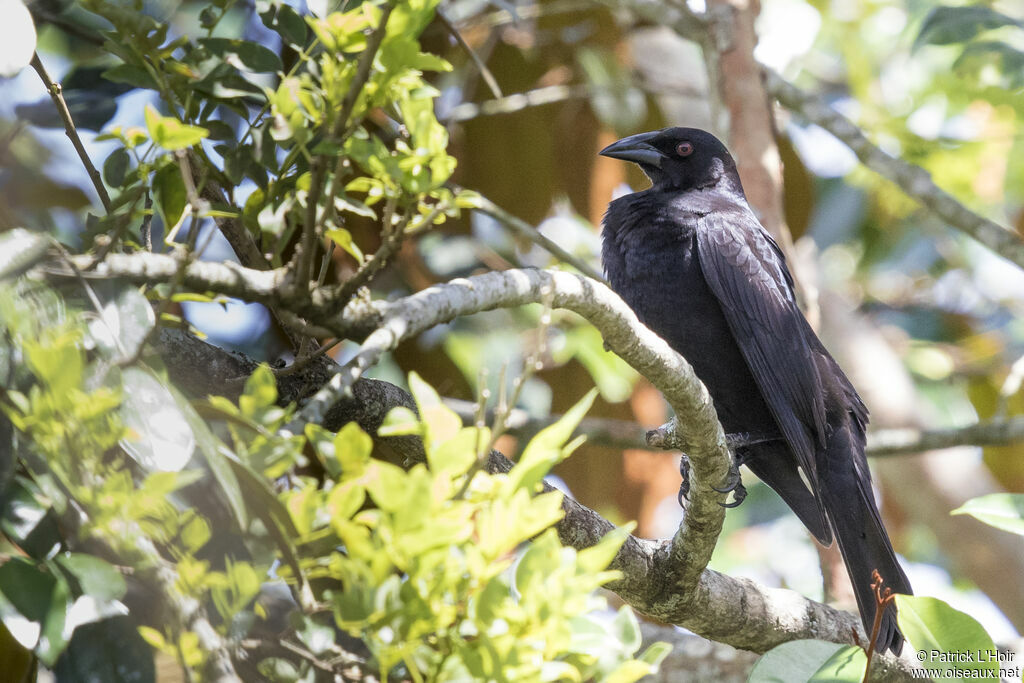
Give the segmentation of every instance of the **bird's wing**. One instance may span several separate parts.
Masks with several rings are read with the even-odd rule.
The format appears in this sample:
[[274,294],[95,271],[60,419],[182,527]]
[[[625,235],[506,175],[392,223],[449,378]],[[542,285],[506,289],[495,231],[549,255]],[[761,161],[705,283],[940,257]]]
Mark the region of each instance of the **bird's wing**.
[[696,232],[700,264],[707,284],[717,299],[742,353],[782,433],[811,482],[816,482],[815,450],[825,443],[825,424],[824,391],[815,359],[806,334],[807,327],[794,297],[792,280],[778,246],[753,215],[746,211],[716,211],[703,216]]

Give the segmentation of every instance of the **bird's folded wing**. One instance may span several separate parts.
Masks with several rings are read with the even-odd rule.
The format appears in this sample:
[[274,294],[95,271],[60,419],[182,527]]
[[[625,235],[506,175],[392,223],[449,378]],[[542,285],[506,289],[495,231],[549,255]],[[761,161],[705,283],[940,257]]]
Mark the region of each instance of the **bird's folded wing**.
[[791,278],[779,248],[753,215],[746,211],[717,211],[702,217],[697,232],[699,261],[706,281],[719,303],[741,351],[782,433],[811,482],[817,481],[815,452],[825,441],[825,415],[823,386],[807,335],[809,330],[796,303]]

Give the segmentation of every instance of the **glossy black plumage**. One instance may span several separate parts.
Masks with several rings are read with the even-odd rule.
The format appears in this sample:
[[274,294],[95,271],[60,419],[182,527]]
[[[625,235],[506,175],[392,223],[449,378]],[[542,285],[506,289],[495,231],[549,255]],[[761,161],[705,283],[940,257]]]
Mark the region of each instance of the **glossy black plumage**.
[[[897,561],[874,501],[864,446],[867,411],[848,379],[815,335],[797,306],[792,283],[782,252],[748,207],[733,160],[721,142],[704,130],[673,127],[620,140],[600,154],[638,163],[653,182],[652,188],[612,201],[604,219],[602,256],[609,283],[647,325],[687,359],[710,392],[726,433],[753,435],[763,441],[738,449],[744,464],[780,494],[816,538],[827,545],[836,537],[851,577],[865,628],[869,633],[876,608],[870,586],[872,570],[877,569],[894,592],[911,593],[911,587]],[[880,631],[878,646],[899,652],[903,642],[891,608]]]

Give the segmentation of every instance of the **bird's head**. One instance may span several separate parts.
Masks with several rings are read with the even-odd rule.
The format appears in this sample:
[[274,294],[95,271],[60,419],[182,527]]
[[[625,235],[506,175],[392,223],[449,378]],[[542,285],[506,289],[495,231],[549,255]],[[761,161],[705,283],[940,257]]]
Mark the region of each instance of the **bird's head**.
[[708,132],[694,128],[672,127],[623,138],[601,150],[600,155],[637,163],[650,179],[656,189],[673,190],[685,190],[723,185],[729,189],[742,193],[735,162],[722,142]]

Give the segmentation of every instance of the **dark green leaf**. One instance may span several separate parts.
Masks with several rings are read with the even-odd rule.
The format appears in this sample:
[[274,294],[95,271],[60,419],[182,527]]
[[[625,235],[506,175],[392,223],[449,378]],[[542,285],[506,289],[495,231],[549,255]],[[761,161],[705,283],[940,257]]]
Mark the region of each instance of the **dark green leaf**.
[[126,583],[120,572],[107,562],[97,557],[87,554],[66,552],[56,557],[56,562],[73,575],[84,593],[102,602],[120,599],[126,591]]
[[104,78],[115,83],[121,83],[144,89],[158,89],[158,85],[153,79],[149,72],[141,67],[129,64],[122,64],[106,70],[102,74]]
[[1020,26],[1019,21],[985,6],[976,5],[963,7],[943,6],[934,8],[924,21],[914,45],[915,48],[925,44],[936,44],[940,45],[966,42],[985,31],[1009,25]]
[[[50,555],[62,542],[56,518],[49,504],[45,504],[30,487],[35,485],[16,477],[3,493],[6,497],[6,506],[0,519],[0,529],[32,558],[40,560]],[[0,422],[7,421],[0,417]],[[0,444],[0,452],[4,445]]]
[[214,140],[234,140],[235,136],[235,131],[230,125],[223,121],[214,119],[203,120],[203,126],[209,131],[209,139]]
[[40,571],[34,563],[19,557],[9,557],[0,567],[0,591],[15,608],[26,618],[39,623],[46,617],[56,582],[50,573]]
[[202,419],[184,396],[174,386],[168,385],[168,388],[174,397],[181,412],[192,431],[199,449],[224,494],[233,513],[239,529],[244,530],[248,528],[248,519],[244,495],[237,479],[225,456],[229,451],[213,433],[207,423]]
[[57,662],[54,672],[58,681],[93,683],[149,683],[156,680],[152,650],[139,634],[132,620],[126,616],[114,616],[76,628],[67,649]]
[[165,225],[165,230],[169,231],[179,224],[184,214],[188,201],[187,194],[180,170],[176,164],[172,163],[166,165],[155,174],[153,180],[154,200],[159,214]]
[[979,75],[982,69],[990,65],[994,65],[1002,77],[1004,87],[1014,90],[1024,87],[1024,52],[1018,50],[1003,42],[995,41],[980,41],[969,44],[964,50],[952,67],[957,73],[972,72]]
[[260,15],[264,25],[278,33],[287,44],[299,49],[305,46],[308,33],[306,22],[291,6],[282,3],[271,7]]
[[255,72],[274,72],[279,71],[283,68],[280,59],[277,54],[262,45],[249,41],[224,38],[205,38],[199,40],[199,43],[213,54],[222,58],[231,63],[237,60],[235,66]]
[[103,167],[103,176],[106,183],[113,187],[118,187],[122,185],[129,164],[130,158],[126,149],[122,147],[115,150],[106,160]]

